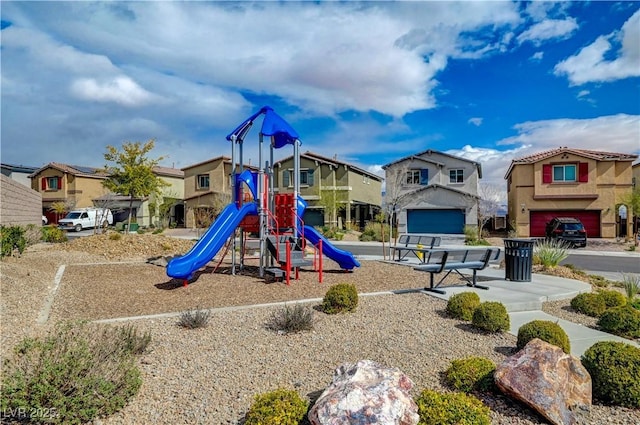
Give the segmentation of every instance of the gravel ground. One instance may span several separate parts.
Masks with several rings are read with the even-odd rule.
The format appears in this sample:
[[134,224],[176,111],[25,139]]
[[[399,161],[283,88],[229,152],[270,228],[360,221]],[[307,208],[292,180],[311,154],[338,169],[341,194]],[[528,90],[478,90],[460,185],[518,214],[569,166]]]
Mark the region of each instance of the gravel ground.
[[[315,324],[313,331],[292,335],[281,335],[267,329],[265,323],[278,307],[245,308],[213,310],[209,325],[204,329],[187,330],[177,326],[178,316],[134,320],[139,330],[152,332],[151,350],[140,359],[144,382],[140,392],[121,412],[96,422],[103,424],[239,424],[255,394],[281,387],[293,388],[312,401],[330,383],[334,369],[342,363],[370,359],[402,370],[412,378],[416,396],[423,388],[444,389],[439,377],[451,360],[471,355],[485,356],[499,362],[512,353],[516,342],[512,334],[488,335],[476,331],[464,322],[448,318],[444,313],[445,301],[420,293],[410,291],[399,294],[361,297],[357,311],[352,314],[330,316],[314,310]],[[2,358],[9,355],[9,348],[25,336],[41,334],[57,321],[72,318],[101,319],[180,311],[191,308],[225,307],[322,297],[329,285],[345,282],[356,284],[360,293],[400,289],[415,289],[424,285],[426,276],[407,267],[366,260],[354,273],[342,273],[333,262],[327,262],[322,285],[314,272],[303,272],[290,286],[277,282],[268,284],[254,275],[230,276],[227,262],[222,262],[215,274],[203,273],[187,287],[167,278],[162,267],[144,263],[147,257],[184,253],[194,242],[154,236],[132,236],[112,242],[107,235],[86,238],[62,245],[41,244],[29,248],[21,258],[8,258],[0,261],[0,312],[2,327]],[[492,410],[492,424],[537,424],[546,422],[529,409],[502,396],[483,396],[483,400]],[[640,424],[640,411],[595,404],[587,424]],[[66,264],[47,325],[36,325],[61,264]],[[562,313],[567,320],[578,321],[584,317],[569,311],[567,300],[546,304],[544,309]],[[249,260],[246,271],[255,273],[255,266]]]

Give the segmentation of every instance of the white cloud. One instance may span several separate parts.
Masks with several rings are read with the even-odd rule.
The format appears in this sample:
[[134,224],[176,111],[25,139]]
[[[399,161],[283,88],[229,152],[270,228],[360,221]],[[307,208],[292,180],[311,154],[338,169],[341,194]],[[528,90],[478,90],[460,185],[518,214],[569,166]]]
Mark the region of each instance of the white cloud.
[[150,93],[142,88],[135,82],[129,78],[121,76],[107,81],[100,82],[90,78],[84,78],[74,81],[71,86],[71,90],[74,95],[81,99],[89,101],[106,102],[114,102],[122,105],[131,107],[144,105],[152,101],[154,96]]
[[[566,75],[572,85],[580,85],[591,82],[608,82],[626,78],[640,76],[640,9],[623,25],[620,31],[611,34],[598,37],[593,43],[581,49],[577,54],[562,61],[555,66],[554,71],[555,75]],[[615,52],[612,42],[620,40],[620,49]],[[608,60],[606,56],[615,53],[616,59]]]
[[540,61],[542,60],[544,56],[544,52],[542,51],[538,51],[531,56],[530,60],[535,61]]
[[581,90],[577,95],[578,98],[582,98],[587,96],[591,93],[590,92],[589,90]]
[[562,20],[556,19],[550,19],[544,20],[533,25],[528,29],[523,32],[517,37],[517,41],[521,44],[527,41],[531,41],[534,45],[539,46],[545,41],[553,39],[557,39],[561,40],[569,38],[578,27],[577,22],[575,18],[570,17]]
[[483,119],[484,118],[478,117],[473,117],[468,120],[468,123],[478,126],[482,125]]

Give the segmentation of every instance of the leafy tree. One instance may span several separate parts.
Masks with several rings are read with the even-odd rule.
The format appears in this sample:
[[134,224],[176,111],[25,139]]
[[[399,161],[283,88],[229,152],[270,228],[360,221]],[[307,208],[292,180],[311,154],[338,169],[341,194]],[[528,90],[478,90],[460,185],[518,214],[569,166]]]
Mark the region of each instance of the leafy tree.
[[67,212],[73,209],[74,205],[64,201],[59,201],[52,203],[51,207],[48,209],[56,214],[56,222],[60,220],[61,216],[62,216]]
[[109,145],[104,156],[105,160],[113,165],[106,164],[105,170],[109,177],[103,181],[103,186],[113,192],[130,197],[128,221],[128,228],[130,228],[133,199],[137,197],[145,197],[155,193],[159,193],[163,187],[169,184],[153,173],[153,169],[164,157],[153,159],[147,157],[148,153],[154,148],[155,140],[151,139],[143,144],[139,142],[124,142],[121,150]]
[[320,197],[316,202],[316,205],[322,206],[330,218],[331,228],[337,227],[337,214],[345,209],[347,204],[347,192],[344,190],[338,190],[334,188],[332,189],[325,189],[321,190]]

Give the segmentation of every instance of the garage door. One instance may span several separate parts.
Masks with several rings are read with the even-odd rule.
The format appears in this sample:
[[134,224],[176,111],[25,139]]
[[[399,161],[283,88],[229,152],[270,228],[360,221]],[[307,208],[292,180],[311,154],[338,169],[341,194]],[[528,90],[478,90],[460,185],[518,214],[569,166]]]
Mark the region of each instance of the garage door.
[[550,221],[553,217],[570,217],[579,219],[583,224],[587,232],[587,237],[600,238],[600,211],[568,210],[564,210],[560,211],[530,211],[530,237],[544,237],[546,223]]
[[439,209],[435,210],[423,209],[416,209],[412,210],[407,210],[407,229],[408,233],[433,233],[456,234],[460,234],[464,233],[465,217],[464,212],[459,209]]

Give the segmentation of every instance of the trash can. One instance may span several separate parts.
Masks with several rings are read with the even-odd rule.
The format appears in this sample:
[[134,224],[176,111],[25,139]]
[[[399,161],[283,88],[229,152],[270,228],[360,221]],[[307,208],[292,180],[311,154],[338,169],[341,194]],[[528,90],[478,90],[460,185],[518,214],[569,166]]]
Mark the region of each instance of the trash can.
[[532,267],[533,247],[536,240],[526,239],[504,239],[505,255],[505,279],[517,282],[531,282]]

